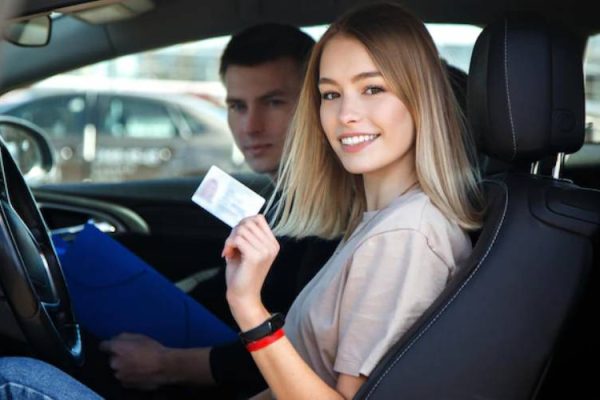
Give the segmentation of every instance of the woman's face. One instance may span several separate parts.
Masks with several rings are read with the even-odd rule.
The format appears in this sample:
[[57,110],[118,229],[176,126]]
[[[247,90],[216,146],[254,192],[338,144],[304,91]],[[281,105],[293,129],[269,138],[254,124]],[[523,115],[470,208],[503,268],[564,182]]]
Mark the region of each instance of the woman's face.
[[414,146],[415,136],[413,120],[404,103],[393,93],[363,45],[358,41],[345,35],[336,35],[324,47],[321,59],[318,87],[321,95],[320,120],[328,140],[346,170],[352,173],[364,175],[411,172],[414,168]]

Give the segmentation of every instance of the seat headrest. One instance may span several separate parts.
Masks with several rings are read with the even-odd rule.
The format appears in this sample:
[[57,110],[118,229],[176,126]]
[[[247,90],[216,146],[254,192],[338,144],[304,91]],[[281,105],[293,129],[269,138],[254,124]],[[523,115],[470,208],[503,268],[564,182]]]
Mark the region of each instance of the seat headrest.
[[561,152],[570,153],[577,151],[583,145],[585,112],[583,69],[583,57],[584,41],[539,19],[508,17],[486,27],[477,40],[474,48],[470,66],[468,86],[468,114],[472,129],[481,151],[494,158],[507,162],[524,161],[535,161],[547,156]]

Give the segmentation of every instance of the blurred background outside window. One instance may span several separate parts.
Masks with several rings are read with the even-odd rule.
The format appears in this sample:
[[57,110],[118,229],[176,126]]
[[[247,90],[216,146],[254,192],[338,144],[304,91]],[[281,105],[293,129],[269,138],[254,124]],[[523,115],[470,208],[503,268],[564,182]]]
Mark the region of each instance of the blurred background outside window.
[[[14,115],[31,121],[45,130],[56,152],[58,164],[57,170],[52,179],[58,182],[89,181],[116,181],[181,176],[202,175],[213,163],[229,172],[249,171],[240,152],[235,146],[226,122],[225,92],[218,73],[220,56],[230,37],[218,37],[123,57],[89,66],[47,79],[27,88],[22,88],[0,97],[0,114]],[[427,24],[443,58],[450,64],[464,71],[468,71],[472,48],[481,29],[475,26],[439,24]],[[586,141],[600,143],[600,36],[596,36],[588,42],[585,65],[587,112]],[[307,28],[303,29],[317,40],[325,30],[325,26]]]

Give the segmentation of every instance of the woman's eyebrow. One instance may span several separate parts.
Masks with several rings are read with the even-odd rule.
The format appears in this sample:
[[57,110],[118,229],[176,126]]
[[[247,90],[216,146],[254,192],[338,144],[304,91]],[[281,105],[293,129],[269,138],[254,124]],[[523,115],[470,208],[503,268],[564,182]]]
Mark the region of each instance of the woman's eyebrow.
[[335,80],[325,77],[320,77],[318,81],[318,85],[325,84],[336,84]]
[[[361,80],[374,77],[382,77],[382,74],[378,71],[370,71],[366,72],[362,72],[352,77],[351,80],[354,83]],[[320,77],[318,83],[319,85],[324,84],[336,84],[336,81],[330,78],[324,77]]]
[[354,82],[365,79],[375,77],[382,77],[382,74],[378,71],[370,71],[368,72],[363,72],[356,75],[352,78],[352,82]]

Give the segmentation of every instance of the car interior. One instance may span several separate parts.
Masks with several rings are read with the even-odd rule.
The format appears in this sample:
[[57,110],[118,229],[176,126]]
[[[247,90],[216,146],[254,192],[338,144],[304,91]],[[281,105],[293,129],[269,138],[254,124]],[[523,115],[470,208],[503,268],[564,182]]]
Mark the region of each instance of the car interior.
[[[487,204],[483,229],[472,234],[474,249],[467,265],[429,309],[388,352],[354,398],[361,399],[432,398],[465,399],[536,399],[593,397],[597,394],[592,365],[598,355],[598,329],[594,325],[600,246],[600,143],[586,142],[586,111],[583,60],[589,38],[600,32],[600,6],[588,1],[529,0],[493,2],[466,0],[459,3],[441,0],[405,0],[399,2],[426,22],[472,24],[483,28],[472,54],[467,80],[449,66],[450,77],[478,148]],[[0,189],[0,354],[29,354],[68,369],[85,368],[85,342],[81,338],[49,233],[76,234],[90,219],[173,282],[209,277],[221,266],[221,247],[230,229],[189,200],[203,176],[117,182],[43,183],[21,173],[6,144],[2,141]],[[229,0],[202,3],[191,0],[47,0],[8,3],[6,24],[51,15],[48,43],[24,46],[0,39],[0,94],[54,75],[100,61],[183,42],[225,35],[259,22],[276,21],[302,26],[327,24],[349,8],[365,2],[352,0],[305,1]],[[234,177],[265,197],[273,189],[267,176],[241,172]],[[35,137],[47,164],[51,150],[39,127],[24,125],[30,136]]]

